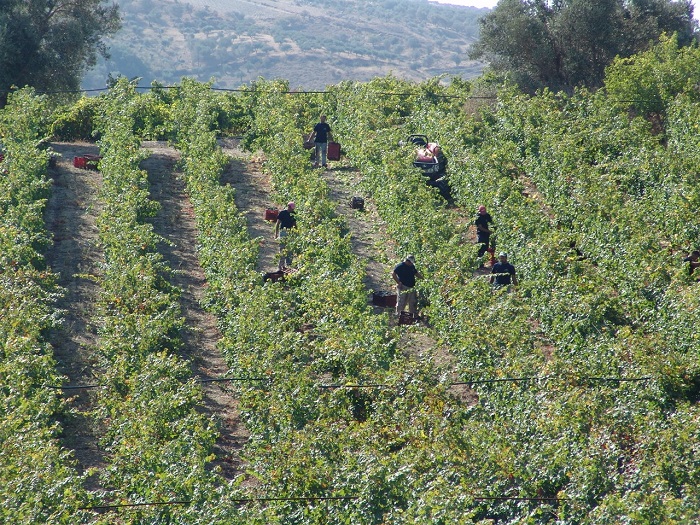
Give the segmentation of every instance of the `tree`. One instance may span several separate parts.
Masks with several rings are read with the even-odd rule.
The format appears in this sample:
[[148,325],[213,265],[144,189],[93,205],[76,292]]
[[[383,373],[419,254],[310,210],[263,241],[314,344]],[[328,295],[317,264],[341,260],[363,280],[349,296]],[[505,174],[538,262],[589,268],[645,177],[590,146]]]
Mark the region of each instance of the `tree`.
[[5,105],[8,89],[30,85],[40,91],[53,90],[75,90],[79,88],[81,78],[84,72],[95,64],[98,55],[108,56],[104,38],[113,34],[119,29],[121,22],[117,5],[105,5],[105,0],[0,0],[0,108]]
[[677,33],[679,43],[686,45],[696,38],[697,23],[693,20],[693,7],[690,0],[501,0],[491,13],[481,19],[480,37],[470,53],[470,58],[488,60],[493,71],[509,74],[526,91],[531,92],[544,87],[570,92],[577,86],[596,88],[602,85],[605,69],[616,56],[627,57],[647,49],[663,33]]

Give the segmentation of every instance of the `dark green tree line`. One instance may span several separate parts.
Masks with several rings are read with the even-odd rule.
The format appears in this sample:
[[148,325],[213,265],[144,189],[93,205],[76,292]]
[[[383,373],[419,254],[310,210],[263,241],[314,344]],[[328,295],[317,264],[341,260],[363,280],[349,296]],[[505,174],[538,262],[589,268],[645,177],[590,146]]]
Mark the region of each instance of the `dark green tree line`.
[[13,86],[22,87],[29,85],[39,90],[74,90],[79,88],[82,74],[94,64],[98,55],[108,55],[104,39],[118,30],[121,24],[117,4],[108,5],[104,0],[0,0],[0,107],[4,106],[8,90]]
[[601,87],[605,68],[616,56],[627,57],[646,50],[663,33],[677,33],[679,45],[687,45],[696,38],[697,23],[693,20],[693,5],[689,0],[501,0],[491,13],[481,19],[480,37],[470,53],[470,58],[487,60],[495,72],[510,74],[520,87],[530,92],[543,87],[570,92],[575,86]]

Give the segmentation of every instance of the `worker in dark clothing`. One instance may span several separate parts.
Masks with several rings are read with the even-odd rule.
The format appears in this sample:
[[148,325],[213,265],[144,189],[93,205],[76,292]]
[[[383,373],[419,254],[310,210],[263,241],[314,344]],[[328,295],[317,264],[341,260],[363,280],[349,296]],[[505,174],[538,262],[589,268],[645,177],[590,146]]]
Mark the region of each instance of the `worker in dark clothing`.
[[508,262],[506,252],[501,252],[498,257],[498,262],[493,265],[491,274],[489,281],[496,289],[505,286],[510,286],[512,284],[517,286],[518,283],[515,269],[513,265]]
[[292,261],[292,254],[287,248],[285,237],[288,235],[288,231],[296,226],[295,207],[295,202],[288,202],[286,209],[281,210],[278,214],[275,226],[275,238],[279,240],[280,259],[279,260],[278,269],[282,271],[287,268],[291,267]]
[[320,122],[316,124],[312,133],[309,138],[309,141],[314,142],[315,148],[315,161],[314,166],[315,168],[319,167],[319,159],[324,168],[327,167],[327,151],[328,143],[332,138],[332,133],[330,125],[326,121],[326,115],[320,115]]
[[689,275],[693,274],[694,270],[700,266],[700,251],[694,249],[688,256],[683,259],[683,263],[688,263],[689,267]]
[[408,255],[405,260],[396,266],[393,271],[392,276],[396,283],[397,287],[397,295],[396,312],[399,317],[408,303],[409,312],[415,320],[417,317],[417,295],[414,288],[417,278],[423,278],[422,274],[415,268],[415,259],[413,255]]
[[477,243],[481,244],[478,254],[478,257],[482,257],[486,252],[489,246],[491,231],[489,228],[489,224],[493,223],[493,219],[487,211],[486,207],[481,204],[478,208],[477,217],[474,223],[477,235]]

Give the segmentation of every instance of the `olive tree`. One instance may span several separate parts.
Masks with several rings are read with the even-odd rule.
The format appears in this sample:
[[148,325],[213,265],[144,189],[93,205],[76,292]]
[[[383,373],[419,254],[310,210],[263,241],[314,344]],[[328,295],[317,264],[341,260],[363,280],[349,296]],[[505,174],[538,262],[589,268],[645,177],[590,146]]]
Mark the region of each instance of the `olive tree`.
[[83,73],[95,64],[98,55],[108,56],[104,39],[119,30],[121,22],[117,4],[108,4],[103,0],[0,0],[0,107],[4,106],[8,90],[28,85],[42,91],[78,89]]
[[558,91],[572,91],[576,86],[601,87],[605,69],[616,56],[627,57],[647,49],[664,33],[677,34],[680,45],[686,45],[696,38],[697,23],[693,20],[693,6],[690,0],[500,0],[492,12],[481,19],[480,38],[470,51],[470,58],[487,60],[494,72],[507,73],[527,92],[546,87]]

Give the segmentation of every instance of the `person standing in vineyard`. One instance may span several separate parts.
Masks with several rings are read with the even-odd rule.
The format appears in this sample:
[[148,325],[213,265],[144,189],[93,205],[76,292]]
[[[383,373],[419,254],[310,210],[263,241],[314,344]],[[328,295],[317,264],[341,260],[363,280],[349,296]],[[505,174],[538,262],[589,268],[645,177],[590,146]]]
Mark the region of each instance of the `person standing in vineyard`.
[[489,224],[493,224],[493,219],[487,211],[486,207],[481,204],[478,208],[477,217],[474,223],[477,234],[477,243],[481,244],[478,253],[478,257],[482,257],[489,248],[490,236],[492,232],[489,228]]
[[315,147],[314,168],[319,168],[319,159],[321,160],[321,164],[324,168],[327,167],[327,153],[328,141],[332,139],[332,133],[330,125],[326,121],[326,115],[320,115],[320,122],[316,124],[309,140],[310,141],[314,142]]
[[282,271],[287,268],[291,267],[292,261],[292,254],[287,248],[285,238],[288,234],[288,231],[296,226],[295,207],[295,203],[290,201],[287,205],[286,209],[281,210],[278,214],[275,226],[275,238],[279,240],[280,259],[279,260],[278,269]]
[[518,282],[514,266],[508,262],[506,252],[501,252],[498,257],[498,262],[493,267],[489,281],[496,289],[505,286],[509,286],[512,284],[517,286]]
[[417,295],[414,288],[417,278],[423,278],[422,274],[415,268],[415,259],[413,255],[408,255],[405,260],[396,266],[393,271],[392,276],[396,283],[397,287],[397,293],[396,314],[400,316],[407,304],[411,315],[415,320],[417,317]]

